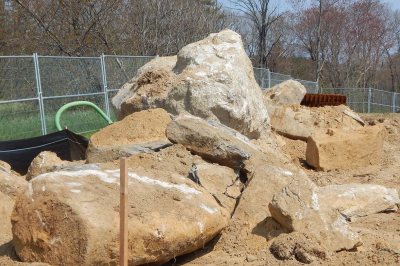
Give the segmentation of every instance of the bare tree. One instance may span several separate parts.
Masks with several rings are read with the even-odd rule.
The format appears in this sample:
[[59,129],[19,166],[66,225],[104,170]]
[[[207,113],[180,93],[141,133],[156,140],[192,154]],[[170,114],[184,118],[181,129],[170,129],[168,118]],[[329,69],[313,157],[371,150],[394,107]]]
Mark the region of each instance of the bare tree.
[[268,62],[267,60],[274,48],[279,42],[282,37],[282,34],[279,34],[273,38],[269,39],[271,35],[271,30],[274,24],[278,22],[282,17],[284,13],[279,13],[277,6],[272,7],[272,2],[269,0],[232,0],[232,2],[238,11],[245,15],[251,22],[254,28],[257,35],[257,45],[258,65],[261,67],[268,67]]
[[[227,17],[218,2],[213,0],[82,0],[6,0],[11,2],[12,6],[7,19],[10,23],[9,31],[13,34],[14,38],[6,37],[5,42],[10,51],[21,53],[37,52],[46,54],[83,55],[97,55],[103,52],[110,53],[152,55],[163,55],[175,53],[183,46],[188,43],[204,37],[212,32],[218,31],[227,25]],[[29,41],[24,40],[29,37]]]

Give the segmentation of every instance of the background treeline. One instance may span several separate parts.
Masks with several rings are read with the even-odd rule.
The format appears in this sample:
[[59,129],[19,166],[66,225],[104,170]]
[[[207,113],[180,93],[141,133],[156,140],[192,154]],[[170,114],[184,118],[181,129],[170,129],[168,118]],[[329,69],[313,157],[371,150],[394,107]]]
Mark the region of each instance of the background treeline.
[[224,28],[230,28],[242,34],[246,49],[255,66],[269,68],[273,71],[288,74],[301,79],[319,81],[322,87],[373,87],[400,92],[400,13],[391,9],[380,0],[289,0],[285,2],[268,0],[228,0],[224,1],[208,0],[0,0],[0,55],[12,55],[38,53],[44,55],[97,56],[102,53],[109,54],[144,55],[174,55],[183,46]]

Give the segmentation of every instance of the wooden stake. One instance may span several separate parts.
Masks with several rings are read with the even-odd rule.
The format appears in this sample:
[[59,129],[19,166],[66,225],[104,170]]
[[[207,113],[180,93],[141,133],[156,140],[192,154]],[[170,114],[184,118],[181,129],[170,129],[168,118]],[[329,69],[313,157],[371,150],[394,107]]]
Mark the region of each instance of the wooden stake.
[[121,158],[120,161],[120,266],[128,266],[128,176],[126,162],[126,158]]

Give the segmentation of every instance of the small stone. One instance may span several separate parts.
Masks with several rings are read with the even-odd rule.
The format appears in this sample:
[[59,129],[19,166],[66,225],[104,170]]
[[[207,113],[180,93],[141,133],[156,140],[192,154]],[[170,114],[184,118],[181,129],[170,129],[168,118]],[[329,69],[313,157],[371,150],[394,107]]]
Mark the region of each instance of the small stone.
[[250,254],[246,256],[246,261],[249,262],[253,262],[257,260],[257,257],[253,255]]

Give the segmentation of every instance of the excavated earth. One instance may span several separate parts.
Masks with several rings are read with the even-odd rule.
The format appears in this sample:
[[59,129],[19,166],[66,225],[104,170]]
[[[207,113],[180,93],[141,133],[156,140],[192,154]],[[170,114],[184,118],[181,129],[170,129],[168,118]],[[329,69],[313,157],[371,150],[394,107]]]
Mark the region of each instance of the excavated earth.
[[[280,226],[273,221],[266,221],[266,228],[252,233],[264,237],[263,248],[259,247],[260,241],[255,239],[253,243],[241,243],[239,239],[227,237],[225,235],[235,234],[234,230],[241,230],[241,228],[229,227],[222,232],[222,236],[216,239],[202,250],[182,257],[168,265],[298,265],[302,264],[292,256],[283,261],[276,258],[271,251],[280,249],[284,250],[292,245],[297,246],[301,256],[301,249],[315,256],[311,265],[400,265],[400,210],[395,212],[374,214],[359,218],[351,223],[352,227],[362,237],[363,245],[353,250],[325,253],[324,244],[317,241],[311,241],[309,237],[303,234],[282,234],[278,238],[270,238],[272,233],[274,237],[282,232]],[[348,170],[338,170],[323,172],[313,170],[306,163],[306,152],[307,142],[291,139],[280,136],[276,136],[283,152],[289,157],[292,162],[306,172],[310,179],[320,186],[357,183],[364,184],[377,184],[400,190],[400,114],[359,114],[368,125],[383,124],[388,133],[385,139],[384,148],[384,156],[380,165]],[[275,239],[280,240],[272,244]],[[222,239],[223,245],[219,244]],[[251,251],[256,248],[257,252]]]
[[[281,229],[279,225],[273,221],[266,221],[266,229],[254,233],[259,238],[241,243],[240,239],[228,236],[233,235],[236,230],[241,230],[240,226],[229,227],[202,249],[190,254],[179,257],[167,264],[172,265],[266,265],[300,265],[298,261],[293,258],[282,260],[277,259],[271,252],[272,248],[278,249],[292,244],[301,245],[302,249],[320,251],[320,247],[316,248],[315,243],[302,234],[282,234],[280,241],[271,246],[275,238],[271,238],[267,231],[274,232],[277,236]],[[388,132],[384,145],[384,156],[380,165],[348,170],[337,170],[324,172],[312,170],[305,162],[306,141],[294,140],[279,136],[276,136],[283,152],[289,157],[292,162],[306,172],[310,179],[320,186],[339,184],[359,183],[364,184],[377,184],[400,190],[400,114],[365,114],[361,117],[370,125],[383,124]],[[336,265],[400,265],[400,211],[392,213],[379,213],[360,218],[353,222],[352,226],[361,236],[363,240],[363,245],[351,251],[344,251],[326,254],[317,252],[313,264]],[[135,156],[129,159],[131,164],[160,169],[169,169],[183,174],[189,170],[192,161],[182,149],[178,146],[159,153],[159,164],[155,165],[153,160],[147,160],[148,155]],[[11,243],[11,224],[1,224],[0,229],[0,265],[48,265],[40,263],[24,263],[19,261],[13,250]],[[12,208],[6,199],[2,199],[2,214],[8,208]],[[250,251],[257,248],[256,253]],[[319,243],[323,248],[324,243]],[[223,245],[217,243],[222,241]]]
[[[118,261],[118,215],[119,195],[118,166],[120,157],[127,157],[129,181],[129,257],[131,265],[290,265],[306,263],[313,265],[400,265],[400,217],[398,192],[400,188],[400,114],[372,114],[359,116],[345,106],[317,108],[301,107],[299,101],[306,91],[299,82],[282,83],[280,90],[264,99],[254,78],[251,62],[247,56],[239,35],[227,29],[182,49],[177,57],[160,57],[143,66],[136,77],[123,86],[112,102],[121,112],[121,120],[93,135],[90,142],[86,160],[68,164],[50,153],[42,153],[33,160],[27,176],[19,176],[6,164],[0,162],[0,265],[49,265],[19,261],[45,261],[55,265],[116,265]],[[316,171],[306,163],[307,141],[320,140],[333,141],[346,152],[346,162],[361,161],[358,157],[377,156],[348,169]],[[361,117],[368,124],[386,128],[367,148],[350,138],[340,139],[342,130],[352,133],[364,126]],[[321,158],[321,145],[316,145],[316,157]],[[373,153],[374,147],[379,147],[379,152]]]

